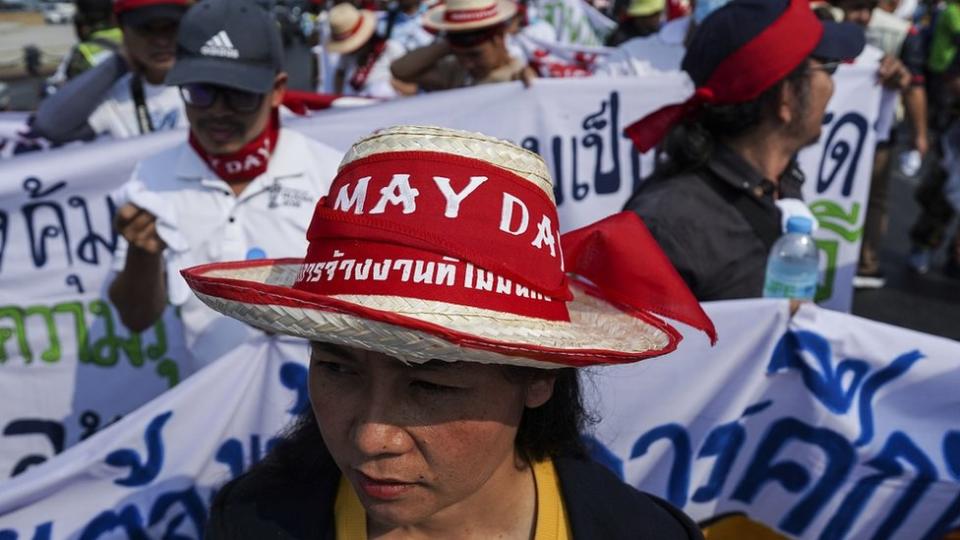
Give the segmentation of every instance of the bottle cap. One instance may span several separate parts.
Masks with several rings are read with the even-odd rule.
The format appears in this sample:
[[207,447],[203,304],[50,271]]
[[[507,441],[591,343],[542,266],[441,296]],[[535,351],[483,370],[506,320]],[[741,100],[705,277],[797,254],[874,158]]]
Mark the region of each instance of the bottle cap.
[[793,233],[810,234],[812,230],[812,220],[803,216],[793,216],[788,219],[787,224],[787,233]]

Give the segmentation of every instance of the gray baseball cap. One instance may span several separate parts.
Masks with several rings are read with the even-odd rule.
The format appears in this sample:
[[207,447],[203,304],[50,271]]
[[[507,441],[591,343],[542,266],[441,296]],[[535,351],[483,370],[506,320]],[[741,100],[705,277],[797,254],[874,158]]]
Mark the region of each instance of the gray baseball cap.
[[180,22],[177,39],[177,60],[166,78],[166,84],[173,86],[195,83],[210,83],[256,93],[266,93],[271,90],[277,73],[283,70],[284,53],[279,29],[276,23],[268,13],[251,0],[202,0],[189,9]]

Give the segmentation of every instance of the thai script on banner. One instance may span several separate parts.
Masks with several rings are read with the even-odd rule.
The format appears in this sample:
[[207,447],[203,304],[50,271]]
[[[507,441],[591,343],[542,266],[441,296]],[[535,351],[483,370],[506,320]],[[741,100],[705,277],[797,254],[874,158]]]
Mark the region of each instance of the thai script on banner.
[[[602,420],[588,438],[595,457],[631,483],[685,509],[704,529],[742,527],[741,539],[760,528],[788,537],[836,539],[873,537],[934,540],[960,525],[960,433],[954,420],[960,401],[953,389],[960,383],[960,344],[808,306],[790,321],[786,301],[753,300],[705,305],[722,338],[713,349],[701,335],[689,331],[677,353],[641,363],[593,370],[586,389]],[[103,538],[125,533],[129,538],[199,538],[215,489],[260,460],[275,442],[276,433],[308,405],[305,345],[283,346],[270,337],[229,354],[164,395],[57,458],[3,484],[0,494],[0,538]]]
[[[184,133],[166,132],[137,139],[99,142],[81,147],[62,148],[43,155],[24,155],[4,163],[4,179],[0,189],[0,310],[0,395],[6,396],[6,420],[40,419],[61,425],[65,433],[62,446],[43,436],[0,436],[0,477],[8,477],[27,456],[51,455],[76,443],[88,430],[79,418],[89,411],[103,423],[134,410],[193,372],[175,313],[166,314],[163,325],[140,336],[130,335],[106,306],[105,292],[117,238],[110,226],[115,208],[108,195],[125,182],[138,159],[183,141]],[[554,188],[562,230],[573,230],[618,211],[652,169],[652,155],[639,155],[622,133],[624,126],[690,90],[685,76],[665,75],[632,79],[542,80],[529,89],[511,83],[434,94],[363,108],[329,111],[290,124],[296,129],[342,150],[351,142],[379,128],[397,124],[429,124],[478,131],[516,142],[542,155],[556,180]],[[872,68],[842,67],[821,143],[802,153],[800,163],[807,175],[805,195],[823,224],[816,236],[825,253],[821,305],[839,309],[849,309],[873,151],[871,126],[876,110]],[[52,396],[39,403],[32,395]]]

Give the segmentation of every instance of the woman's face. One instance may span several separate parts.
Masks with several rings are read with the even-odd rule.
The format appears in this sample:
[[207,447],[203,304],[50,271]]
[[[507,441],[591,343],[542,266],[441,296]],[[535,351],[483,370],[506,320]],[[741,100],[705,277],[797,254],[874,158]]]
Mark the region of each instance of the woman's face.
[[337,465],[355,489],[371,520],[386,527],[411,527],[446,515],[454,516],[473,500],[481,500],[492,490],[509,487],[511,481],[524,467],[516,455],[514,443],[523,408],[541,406],[552,395],[552,379],[523,382],[507,380],[502,367],[461,362],[455,363],[433,361],[423,365],[407,365],[386,355],[349,347],[314,343],[310,371],[310,397],[323,439]]

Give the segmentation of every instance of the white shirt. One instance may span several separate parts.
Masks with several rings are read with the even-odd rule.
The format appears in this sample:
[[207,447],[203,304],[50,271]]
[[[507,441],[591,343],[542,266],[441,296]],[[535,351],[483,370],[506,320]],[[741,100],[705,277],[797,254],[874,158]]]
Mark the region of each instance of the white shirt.
[[651,36],[631,39],[622,44],[598,66],[597,73],[613,76],[640,76],[659,73],[680,71],[683,58],[686,52],[684,42],[689,28],[690,18],[685,16],[666,23],[657,34]]
[[[435,40],[436,36],[427,31],[423,26],[422,14],[427,10],[425,4],[418,13],[412,16],[404,13],[398,13],[391,31],[390,40],[397,42],[407,52],[429,45]],[[382,12],[379,19],[377,31],[379,35],[385,36],[389,12]]]
[[[131,202],[155,215],[159,234],[168,246],[164,252],[168,298],[172,305],[179,306],[188,350],[192,352],[197,368],[204,366],[245,341],[263,335],[260,331],[217,313],[206,306],[191,292],[180,274],[180,270],[204,263],[266,258],[304,257],[307,247],[306,233],[318,199],[327,194],[343,154],[290,129],[282,129],[266,172],[253,180],[239,196],[235,196],[227,183],[217,177],[187,142],[138,162],[130,181],[122,188],[118,203]],[[128,245],[120,241],[114,260],[115,271],[123,270]]]
[[[127,73],[114,83],[103,102],[96,108],[87,121],[96,134],[108,134],[115,138],[128,138],[141,135],[131,90],[132,73]],[[179,90],[175,87],[160,85],[153,85],[143,81],[145,102],[155,131],[183,128],[188,127],[188,122]]]
[[405,55],[407,51],[403,46],[392,40],[387,40],[385,49],[379,58],[375,61],[365,82],[364,86],[357,90],[349,83],[357,70],[357,56],[353,54],[340,56],[338,69],[344,70],[344,84],[342,90],[342,96],[356,96],[374,98],[391,98],[396,97],[397,93],[391,82],[392,78],[390,67],[393,61]]

